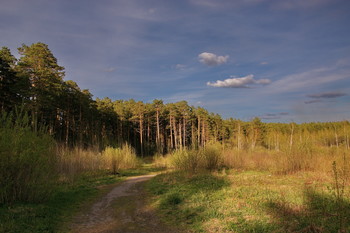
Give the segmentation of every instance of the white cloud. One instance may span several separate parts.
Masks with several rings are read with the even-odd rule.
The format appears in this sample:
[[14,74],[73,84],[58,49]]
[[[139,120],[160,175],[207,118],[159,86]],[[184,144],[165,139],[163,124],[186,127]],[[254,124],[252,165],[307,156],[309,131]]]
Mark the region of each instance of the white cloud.
[[284,77],[279,80],[275,81],[272,85],[269,86],[269,90],[266,90],[270,93],[282,93],[299,91],[307,89],[310,89],[310,87],[315,87],[324,85],[330,83],[334,83],[341,80],[348,79],[349,77],[349,73],[350,69],[341,69],[337,66],[332,66],[330,67],[320,68],[306,71],[301,73],[292,74]]
[[255,85],[256,84],[259,84],[266,85],[271,83],[271,80],[269,79],[260,79],[258,80],[254,80]]
[[228,55],[224,56],[219,56],[212,53],[204,52],[200,54],[199,53],[198,57],[201,63],[205,64],[209,66],[215,66],[223,64],[227,62],[229,58],[229,56]]
[[254,75],[251,74],[244,77],[238,78],[231,76],[231,78],[227,79],[223,80],[225,81],[217,80],[216,82],[210,83],[212,82],[207,82],[207,85],[210,86],[216,87],[235,88],[248,88],[249,86],[249,84],[260,84],[265,85],[271,83],[271,80],[267,79],[260,79],[258,80],[254,79]]
[[174,67],[179,70],[184,70],[187,66],[183,64],[178,64]]

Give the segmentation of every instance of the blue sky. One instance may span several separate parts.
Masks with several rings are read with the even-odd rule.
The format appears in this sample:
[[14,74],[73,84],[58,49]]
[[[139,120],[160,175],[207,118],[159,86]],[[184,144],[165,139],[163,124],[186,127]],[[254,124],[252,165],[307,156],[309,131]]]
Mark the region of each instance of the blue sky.
[[17,57],[17,49],[23,43],[29,45],[40,41],[47,44],[66,71],[65,80],[75,80],[82,89],[89,89],[95,97],[117,99],[133,99],[150,102],[154,99],[162,99],[166,102],[185,100],[191,105],[201,106],[226,118],[230,117],[249,120],[257,116],[268,122],[300,122],[350,120],[350,1],[346,0],[149,0],[80,0],[0,0],[0,46],[8,46]]

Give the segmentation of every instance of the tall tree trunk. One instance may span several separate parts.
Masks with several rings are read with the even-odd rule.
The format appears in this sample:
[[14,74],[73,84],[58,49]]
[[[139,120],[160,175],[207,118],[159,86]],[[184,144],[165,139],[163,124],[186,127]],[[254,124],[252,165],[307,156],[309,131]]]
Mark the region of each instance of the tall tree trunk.
[[177,138],[178,132],[177,134],[176,120],[174,116],[173,118],[173,122],[174,136],[174,141],[175,149],[179,148],[178,147],[178,136]]
[[201,135],[202,141],[202,146],[205,147],[206,138],[205,133],[206,133],[205,128],[205,122],[206,121],[202,120],[202,137]]
[[79,108],[79,145],[82,149],[83,145],[83,135],[82,137],[83,132],[82,113],[82,108],[80,103]]
[[172,121],[172,117],[171,114],[169,118],[170,130],[170,144],[172,150],[174,148],[173,139],[173,134]]
[[65,139],[65,143],[66,147],[68,147],[69,133],[70,122],[69,117],[70,113],[69,115],[69,111],[67,111],[66,120],[66,128]]
[[183,119],[183,146],[186,147],[186,122],[187,124],[185,117]]
[[293,144],[293,140],[294,128],[294,124],[292,124],[291,132],[290,139],[290,151],[292,148]]
[[179,132],[179,146],[182,150],[183,145],[182,138],[182,126],[180,122],[179,122],[178,126]]
[[143,117],[142,115],[138,116],[140,117],[139,123],[140,133],[140,144],[141,154],[142,158],[144,156],[143,145]]
[[200,146],[201,142],[201,137],[200,139],[201,131],[201,121],[200,116],[198,116],[198,120],[197,135],[197,140],[198,148]]
[[195,140],[196,138],[194,130],[194,124],[192,119],[191,122],[191,145],[192,147],[195,146]]
[[147,155],[151,154],[150,153],[150,122],[148,117],[147,124]]
[[241,125],[239,122],[238,126],[238,130],[237,141],[237,149],[240,150],[242,149],[241,134]]
[[159,109],[157,109],[156,114],[156,125],[157,129],[156,140],[157,151],[160,152],[160,132],[159,117]]

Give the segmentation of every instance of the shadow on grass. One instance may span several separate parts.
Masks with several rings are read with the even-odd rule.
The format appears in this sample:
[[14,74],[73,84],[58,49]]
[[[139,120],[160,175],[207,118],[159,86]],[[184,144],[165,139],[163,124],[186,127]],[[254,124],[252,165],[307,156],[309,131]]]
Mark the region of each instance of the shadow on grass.
[[[147,190],[154,195],[157,196],[159,210],[166,216],[166,220],[175,224],[179,224],[183,226],[187,224],[200,224],[203,214],[206,210],[202,203],[213,201],[213,193],[219,192],[220,190],[229,185],[229,182],[222,178],[213,175],[209,173],[200,173],[193,176],[183,172],[171,172],[173,173],[162,174],[152,179],[147,185]],[[191,206],[186,204],[191,203]]]
[[276,219],[278,224],[282,227],[284,232],[312,232],[316,233],[321,232],[350,232],[350,205],[349,201],[342,199],[338,199],[334,196],[326,193],[321,193],[311,189],[306,189],[304,193],[304,206],[296,206],[284,201],[271,201],[267,203],[267,210]]

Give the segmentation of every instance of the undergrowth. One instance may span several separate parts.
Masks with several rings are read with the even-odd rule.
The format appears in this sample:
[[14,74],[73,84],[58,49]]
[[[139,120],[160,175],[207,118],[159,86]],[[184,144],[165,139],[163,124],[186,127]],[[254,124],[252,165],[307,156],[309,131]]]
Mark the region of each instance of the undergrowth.
[[35,132],[31,129],[28,115],[20,112],[14,114],[1,113],[0,118],[0,205],[4,204],[22,201],[39,202],[48,198],[55,184],[57,176],[56,164],[57,160],[53,151],[55,144],[54,140],[42,130]]

